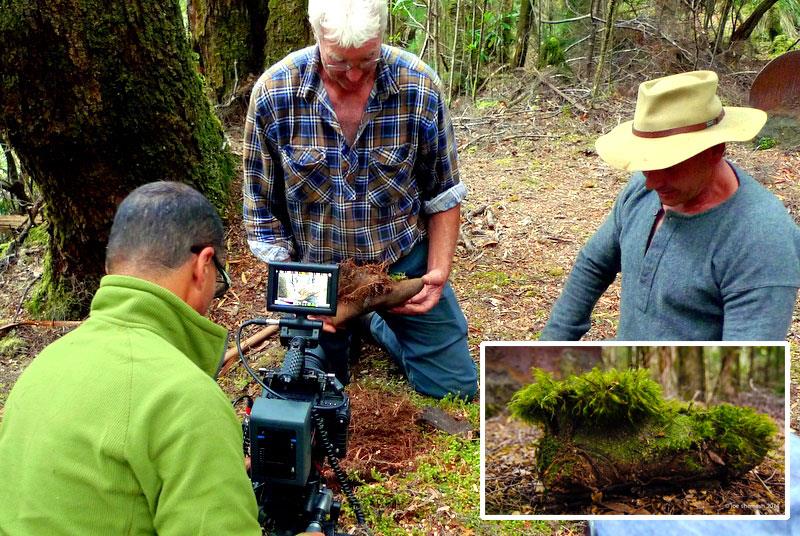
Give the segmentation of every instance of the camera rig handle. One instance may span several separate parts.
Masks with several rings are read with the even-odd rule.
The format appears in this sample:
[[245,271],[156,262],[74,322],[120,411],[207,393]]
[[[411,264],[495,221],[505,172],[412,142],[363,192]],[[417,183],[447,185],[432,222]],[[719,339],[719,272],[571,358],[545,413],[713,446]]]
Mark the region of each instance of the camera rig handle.
[[293,380],[297,379],[302,374],[305,360],[305,351],[307,346],[305,337],[293,337],[289,343],[285,358],[279,376],[280,381],[284,383],[289,383]]

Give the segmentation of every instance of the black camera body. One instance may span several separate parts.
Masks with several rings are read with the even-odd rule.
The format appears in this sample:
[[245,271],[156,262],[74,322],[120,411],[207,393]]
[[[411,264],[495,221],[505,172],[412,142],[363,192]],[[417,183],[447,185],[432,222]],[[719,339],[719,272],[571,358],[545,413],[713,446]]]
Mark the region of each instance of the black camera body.
[[[350,401],[341,383],[318,356],[307,351],[318,345],[322,322],[308,319],[307,314],[335,315],[338,266],[285,263],[270,263],[266,309],[296,315],[278,320],[281,344],[287,349],[281,368],[277,370],[260,369],[256,378],[262,387],[261,396],[255,399],[243,424],[245,451],[251,458],[251,478],[259,507],[261,524],[274,534],[294,534],[305,531],[316,531],[333,536],[341,505],[323,481],[321,471],[326,458],[333,469],[342,489],[352,501],[352,493],[337,462],[346,455],[350,417]],[[264,323],[268,321],[248,321],[252,323]]]

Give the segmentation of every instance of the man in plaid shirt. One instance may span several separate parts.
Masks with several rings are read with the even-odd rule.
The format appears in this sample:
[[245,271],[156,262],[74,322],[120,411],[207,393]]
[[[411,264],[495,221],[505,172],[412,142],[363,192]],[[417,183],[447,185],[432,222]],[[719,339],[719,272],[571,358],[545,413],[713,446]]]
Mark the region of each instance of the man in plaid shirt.
[[[264,262],[291,260],[334,264],[350,257],[360,263],[388,262],[391,272],[423,277],[424,289],[401,307],[371,316],[370,333],[400,365],[416,390],[440,398],[450,393],[471,399],[477,389],[476,369],[468,351],[466,321],[448,281],[459,229],[460,204],[468,192],[459,178],[454,132],[437,75],[415,55],[382,44],[388,13],[387,0],[309,0],[309,16],[318,44],[291,54],[265,72],[253,88],[244,134],[244,221],[251,251]],[[350,336],[341,331],[321,337],[322,352],[346,382],[346,359]]]

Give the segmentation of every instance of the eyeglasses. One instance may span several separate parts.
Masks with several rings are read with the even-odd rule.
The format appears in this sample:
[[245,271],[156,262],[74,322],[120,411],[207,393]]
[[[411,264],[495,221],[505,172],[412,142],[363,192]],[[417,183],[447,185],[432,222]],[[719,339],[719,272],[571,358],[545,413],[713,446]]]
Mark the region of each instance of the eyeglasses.
[[364,71],[370,70],[372,68],[380,61],[380,57],[360,62],[355,64],[351,64],[346,62],[329,63],[325,63],[324,66],[327,70],[334,72],[347,72],[355,68]]
[[[218,299],[224,296],[230,287],[231,283],[230,277],[218,259],[215,252],[212,256],[212,261],[216,269],[217,273],[215,288],[214,298]],[[191,246],[190,251],[194,254],[199,254],[205,247],[212,247],[210,244]]]

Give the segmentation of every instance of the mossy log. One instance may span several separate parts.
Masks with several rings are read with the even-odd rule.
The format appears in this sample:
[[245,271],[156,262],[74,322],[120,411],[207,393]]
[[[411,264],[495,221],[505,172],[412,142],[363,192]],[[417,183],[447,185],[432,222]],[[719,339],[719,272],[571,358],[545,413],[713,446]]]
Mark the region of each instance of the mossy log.
[[688,403],[664,400],[659,386],[644,369],[614,370],[602,371],[595,369],[588,373],[557,381],[541,370],[533,371],[536,382],[518,391],[509,404],[512,414],[526,421],[543,425],[546,434],[539,443],[536,466],[545,487],[550,493],[570,495],[658,483],[675,484],[712,479],[728,479],[740,476],[759,464],[774,445],[775,425],[770,418],[749,408],[725,404],[704,408]]

